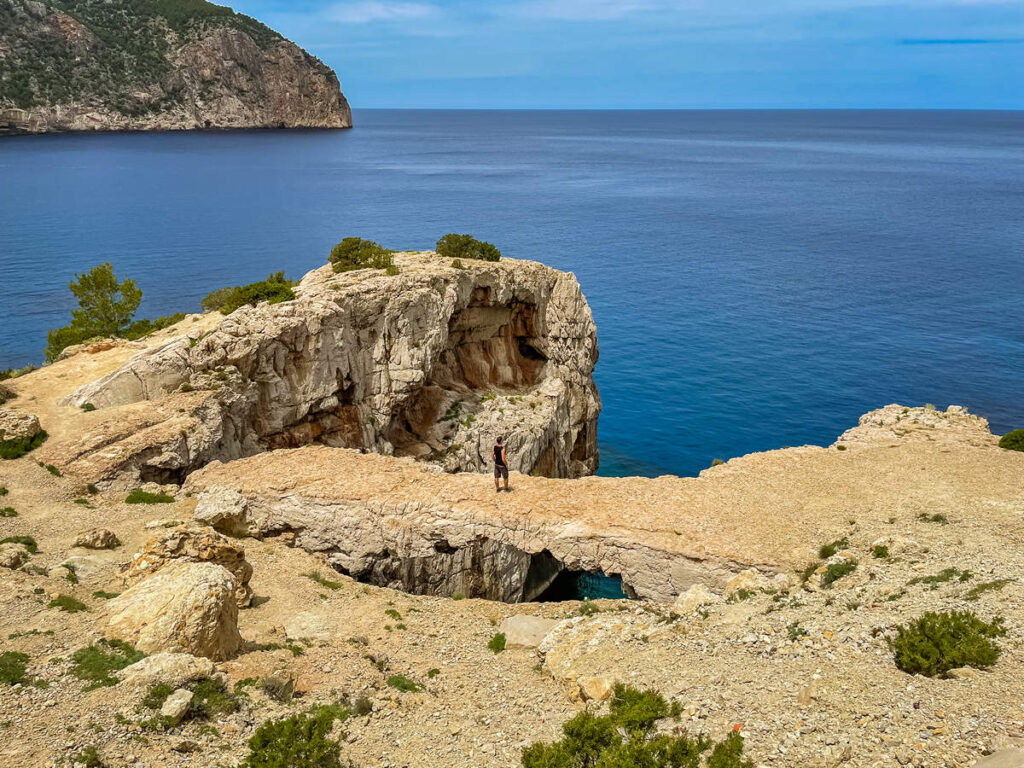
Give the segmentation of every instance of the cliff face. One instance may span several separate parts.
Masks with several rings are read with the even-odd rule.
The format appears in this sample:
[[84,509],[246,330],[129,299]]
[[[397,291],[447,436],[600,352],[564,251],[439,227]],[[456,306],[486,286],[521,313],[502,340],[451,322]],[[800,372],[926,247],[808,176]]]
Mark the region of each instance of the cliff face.
[[254,19],[202,1],[158,0],[131,3],[126,0],[0,0],[0,133],[37,133],[67,131],[219,129],[224,128],[350,128],[351,111],[332,69]]
[[[496,263],[468,261],[458,270],[431,253],[397,255],[400,274],[389,276],[376,269],[334,274],[329,266],[309,273],[296,288],[296,301],[240,309],[201,331],[187,320],[175,328],[171,341],[144,350],[112,372],[76,390],[66,401],[77,408],[91,402],[100,421],[63,448],[58,462],[93,482],[180,481],[190,472],[215,459],[225,461],[266,451],[315,443],[425,459],[451,472],[489,468],[494,437],[505,435],[511,470],[554,477],[579,477],[597,469],[596,426],[601,403],[591,375],[597,358],[596,330],[588,306],[574,277],[533,262],[506,260]],[[76,357],[53,365],[76,368]]]

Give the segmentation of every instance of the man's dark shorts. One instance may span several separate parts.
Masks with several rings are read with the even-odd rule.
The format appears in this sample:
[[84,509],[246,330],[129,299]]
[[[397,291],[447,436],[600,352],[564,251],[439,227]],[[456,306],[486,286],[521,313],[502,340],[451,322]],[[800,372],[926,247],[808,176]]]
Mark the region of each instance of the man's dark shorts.
[[509,474],[507,466],[495,464],[494,469],[494,478],[496,479],[503,478],[507,481]]

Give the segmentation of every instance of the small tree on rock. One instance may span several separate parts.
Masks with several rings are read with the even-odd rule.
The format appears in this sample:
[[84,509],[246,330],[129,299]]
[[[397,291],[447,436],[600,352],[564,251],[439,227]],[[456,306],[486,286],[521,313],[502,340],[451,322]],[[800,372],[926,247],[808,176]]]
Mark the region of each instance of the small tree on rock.
[[105,263],[77,276],[68,286],[78,302],[78,309],[72,310],[72,321],[70,325],[48,332],[47,361],[55,360],[66,347],[94,337],[121,336],[130,324],[142,298],[142,292],[132,279],[118,280],[110,263]]

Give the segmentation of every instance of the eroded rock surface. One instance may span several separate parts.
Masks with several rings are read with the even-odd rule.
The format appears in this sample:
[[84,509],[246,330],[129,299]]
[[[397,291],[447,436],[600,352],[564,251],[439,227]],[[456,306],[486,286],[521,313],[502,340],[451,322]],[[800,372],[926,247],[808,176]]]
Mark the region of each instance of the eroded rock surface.
[[108,412],[86,436],[62,449],[66,467],[93,482],[176,482],[211,460],[230,460],[273,449],[316,443],[426,459],[450,471],[482,469],[490,465],[492,441],[503,434],[513,470],[554,477],[580,477],[597,469],[596,425],[601,403],[591,375],[597,358],[596,332],[588,306],[573,275],[528,261],[466,262],[466,269],[454,269],[433,253],[398,255],[399,276],[368,269],[337,275],[328,266],[309,273],[296,289],[296,301],[238,309],[205,333],[190,335],[185,329],[167,344],[145,349],[116,370],[74,392],[66,401],[75,408],[87,403]]
[[41,428],[38,417],[33,414],[4,408],[0,408],[0,441],[6,441],[21,440],[33,437],[40,432]]
[[148,653],[165,651],[191,654],[215,660],[226,659],[237,651],[241,643],[237,623],[236,582],[229,570],[212,563],[175,562],[168,565],[109,602],[110,615],[106,630],[108,636],[126,641]]

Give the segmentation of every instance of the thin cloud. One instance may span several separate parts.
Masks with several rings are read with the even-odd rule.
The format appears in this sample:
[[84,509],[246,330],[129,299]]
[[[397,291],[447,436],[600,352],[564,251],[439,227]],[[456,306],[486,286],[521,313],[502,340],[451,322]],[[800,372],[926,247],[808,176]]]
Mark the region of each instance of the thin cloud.
[[984,45],[1017,44],[1024,43],[1024,38],[908,38],[900,41],[900,45]]
[[346,23],[360,24],[383,21],[399,22],[429,18],[437,13],[437,7],[425,3],[382,0],[360,0],[356,2],[339,3],[329,7],[324,14],[327,20]]

